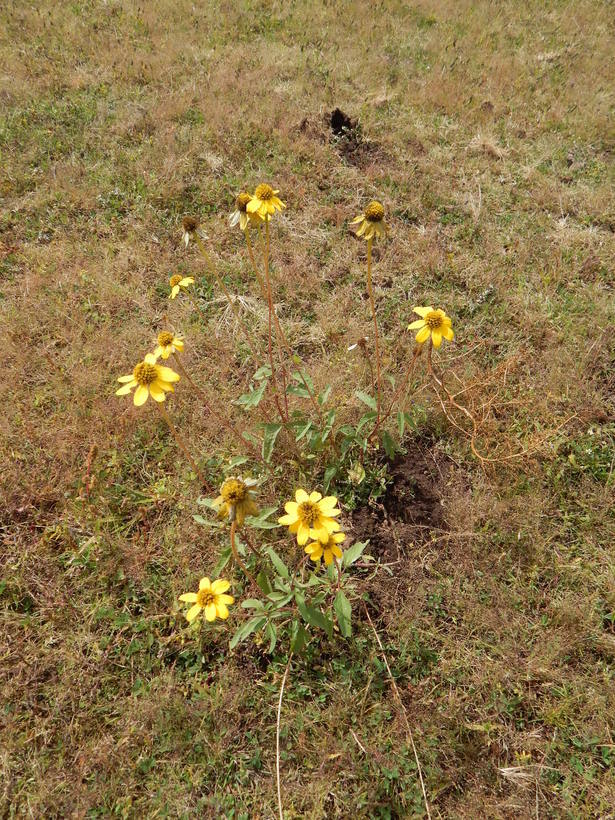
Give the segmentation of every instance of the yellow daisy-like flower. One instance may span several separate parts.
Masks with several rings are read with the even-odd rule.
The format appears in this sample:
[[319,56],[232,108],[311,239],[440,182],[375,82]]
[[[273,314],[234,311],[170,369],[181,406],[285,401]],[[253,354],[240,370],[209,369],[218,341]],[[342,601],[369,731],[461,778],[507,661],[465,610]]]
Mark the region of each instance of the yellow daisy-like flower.
[[258,515],[259,509],[253,498],[252,488],[257,482],[252,479],[243,479],[229,476],[223,483],[220,489],[220,494],[213,502],[218,509],[218,518],[223,519],[228,518],[229,522],[236,521],[239,528],[243,525],[246,515]]
[[124,385],[116,391],[116,395],[128,395],[132,389],[136,387],[133,399],[135,406],[142,406],[150,394],[156,402],[165,402],[166,392],[174,392],[173,383],[180,381],[180,376],[170,368],[156,363],[157,357],[152,354],[147,354],[142,362],[137,363],[131,375],[119,377],[118,381]]
[[358,215],[350,224],[353,225],[359,225],[356,235],[359,237],[363,236],[367,240],[375,238],[385,237],[388,230],[388,226],[384,219],[385,213],[383,205],[377,201],[373,201],[368,204],[363,214]]
[[190,240],[194,238],[199,226],[199,221],[197,217],[191,216],[185,216],[182,221],[183,234],[182,239],[186,247],[188,247]]
[[304,550],[310,557],[313,562],[318,563],[323,556],[325,564],[328,567],[333,561],[334,557],[338,559],[342,559],[342,551],[339,545],[345,540],[346,535],[340,532],[331,534],[327,542],[323,543],[319,541],[314,542],[307,545]]
[[163,331],[157,335],[157,346],[155,349],[153,354],[156,358],[161,357],[165,360],[169,358],[170,355],[176,351],[182,352],[184,349],[184,342],[180,337],[176,337],[173,332]]
[[253,197],[248,193],[242,192],[236,197],[236,208],[229,218],[229,223],[232,228],[239,224],[241,230],[245,232],[249,224],[255,224],[262,222],[262,218],[258,212],[254,213],[248,213],[247,207]]
[[317,492],[308,493],[302,489],[298,489],[295,496],[296,501],[290,501],[285,504],[285,510],[287,514],[278,519],[278,523],[284,526],[288,526],[290,532],[297,535],[298,544],[304,546],[310,537],[327,545],[331,534],[340,530],[340,524],[333,518],[341,513],[336,507],[338,498],[331,496],[323,498],[321,494]]
[[451,320],[442,309],[435,309],[431,306],[424,307],[416,306],[412,310],[422,318],[415,321],[408,326],[408,330],[419,330],[415,337],[418,344],[422,344],[431,337],[434,348],[439,348],[444,338],[451,342],[454,338],[454,334]]
[[229,614],[227,606],[234,603],[234,596],[225,594],[230,587],[229,581],[221,579],[210,582],[210,578],[205,577],[200,580],[198,593],[186,593],[179,596],[179,600],[193,604],[186,614],[186,619],[191,622],[204,610],[207,622],[213,622],[217,618],[224,620],[228,618]]
[[275,214],[276,210],[280,211],[287,206],[276,196],[279,190],[274,190],[269,184],[261,183],[255,190],[254,194],[246,206],[248,215],[257,214],[262,219],[267,220],[271,216]]
[[175,299],[181,288],[186,288],[195,282],[194,277],[184,277],[178,274],[176,274],[169,279],[169,283],[171,290],[169,297],[171,299]]

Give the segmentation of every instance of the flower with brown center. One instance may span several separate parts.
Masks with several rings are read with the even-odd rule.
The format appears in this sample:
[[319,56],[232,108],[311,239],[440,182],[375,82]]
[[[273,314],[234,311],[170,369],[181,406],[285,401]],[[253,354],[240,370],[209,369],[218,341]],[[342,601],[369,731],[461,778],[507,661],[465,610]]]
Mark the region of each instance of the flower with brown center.
[[204,610],[207,622],[213,622],[217,618],[225,620],[230,615],[227,606],[234,603],[234,597],[225,593],[230,587],[230,583],[226,580],[220,579],[210,582],[210,578],[202,578],[199,585],[199,591],[195,593],[185,593],[179,596],[179,600],[193,604],[186,614],[186,619],[191,622]]
[[131,375],[119,377],[118,381],[124,385],[116,391],[116,395],[128,395],[132,389],[136,387],[133,399],[135,405],[140,406],[145,403],[150,394],[156,402],[165,402],[166,392],[174,392],[173,383],[179,382],[180,376],[170,368],[156,363],[156,356],[152,354],[147,354],[142,362],[137,363]]
[[358,215],[350,224],[359,226],[355,236],[362,237],[367,240],[386,236],[388,230],[388,226],[384,219],[385,213],[383,205],[377,201],[373,201],[368,204],[363,214]]
[[418,330],[415,339],[418,344],[422,344],[430,338],[435,348],[439,348],[444,338],[451,342],[454,338],[454,334],[451,320],[442,309],[435,309],[431,306],[421,307],[416,305],[412,310],[422,318],[414,321],[408,326],[408,330]]
[[181,338],[174,335],[174,333],[167,331],[163,331],[158,334],[156,341],[157,345],[154,351],[154,355],[156,358],[161,357],[166,361],[172,353],[179,352],[183,352],[184,346],[184,342]]
[[237,196],[235,204],[236,208],[229,218],[229,223],[232,228],[239,224],[241,231],[245,231],[251,223],[256,224],[263,220],[259,213],[248,213],[247,207],[253,197],[248,193],[242,192]]
[[169,278],[169,283],[171,290],[169,297],[171,299],[175,299],[181,289],[185,289],[195,281],[193,277],[184,277],[178,273]]
[[186,247],[188,246],[191,239],[193,239],[199,227],[199,219],[194,216],[185,216],[182,221],[183,233],[182,239]]
[[337,498],[332,496],[323,498],[321,494],[317,492],[308,493],[302,489],[297,489],[295,497],[296,501],[290,501],[285,504],[285,510],[287,514],[278,519],[278,523],[284,526],[288,526],[290,532],[297,535],[298,544],[304,546],[310,537],[324,544],[328,543],[331,534],[340,530],[340,525],[334,518],[341,513],[337,506]]
[[276,211],[280,211],[287,206],[277,196],[278,190],[274,190],[270,185],[263,183],[258,185],[250,201],[246,204],[247,215],[256,214],[263,220],[268,220]]
[[236,521],[239,528],[243,525],[246,515],[257,515],[259,511],[258,507],[254,500],[251,488],[256,485],[256,481],[252,479],[243,479],[229,476],[223,483],[220,489],[220,495],[212,502],[218,509],[218,518],[226,519],[230,522]]

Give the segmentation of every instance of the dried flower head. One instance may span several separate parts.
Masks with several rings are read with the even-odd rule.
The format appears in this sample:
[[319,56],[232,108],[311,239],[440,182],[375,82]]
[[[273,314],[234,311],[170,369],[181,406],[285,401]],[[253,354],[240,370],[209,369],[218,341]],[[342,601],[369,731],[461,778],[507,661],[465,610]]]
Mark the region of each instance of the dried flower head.
[[377,201],[371,201],[365,209],[364,213],[357,216],[350,224],[359,226],[356,233],[358,237],[362,237],[368,240],[385,236],[388,230],[388,226],[384,219],[385,213],[383,205]]
[[248,214],[257,214],[261,219],[268,220],[276,211],[280,211],[287,206],[277,196],[278,190],[274,190],[271,186],[265,183],[261,183],[255,190],[254,194],[249,202],[247,203],[246,208]]
[[135,405],[140,406],[145,403],[149,395],[157,402],[165,402],[166,392],[174,392],[173,383],[179,382],[180,376],[170,368],[156,363],[157,356],[148,353],[142,362],[137,363],[131,375],[119,377],[118,381],[124,385],[116,391],[116,395],[128,395],[132,389],[136,387],[133,399]]
[[285,504],[285,510],[287,514],[278,519],[278,523],[284,526],[288,526],[290,532],[297,535],[298,544],[304,546],[310,537],[323,543],[327,543],[331,534],[340,530],[340,524],[333,519],[342,512],[336,507],[338,498],[331,496],[323,498],[321,494],[317,492],[308,493],[302,489],[298,489],[295,496],[296,501],[290,501]]
[[194,604],[185,615],[186,619],[191,622],[203,611],[208,622],[213,622],[217,618],[224,620],[228,618],[229,614],[227,606],[234,603],[234,597],[225,593],[230,587],[230,583],[226,580],[220,579],[210,582],[210,578],[201,578],[198,593],[186,593],[179,596],[179,600],[185,602]]
[[191,239],[193,239],[198,229],[200,223],[198,218],[194,216],[185,216],[182,221],[183,233],[182,239],[186,247],[188,246]]
[[418,344],[422,344],[430,338],[435,348],[439,348],[444,338],[451,342],[454,338],[454,334],[451,320],[442,309],[435,309],[431,306],[424,307],[416,306],[412,310],[422,318],[415,321],[408,326],[408,330],[419,330],[415,337]]
[[254,500],[251,488],[256,485],[256,481],[252,479],[243,479],[235,477],[229,477],[223,483],[220,489],[220,494],[213,502],[218,509],[218,518],[226,519],[230,522],[236,521],[239,528],[243,525],[246,515],[257,515],[259,511],[258,507]]
[[168,359],[171,354],[177,351],[182,352],[184,348],[184,343],[182,339],[176,336],[171,331],[163,331],[158,334],[156,341],[157,345],[154,351],[154,356],[161,357],[165,360]]
[[169,296],[170,299],[175,299],[181,289],[185,289],[195,281],[193,277],[184,277],[178,273],[169,278],[169,284],[171,288]]

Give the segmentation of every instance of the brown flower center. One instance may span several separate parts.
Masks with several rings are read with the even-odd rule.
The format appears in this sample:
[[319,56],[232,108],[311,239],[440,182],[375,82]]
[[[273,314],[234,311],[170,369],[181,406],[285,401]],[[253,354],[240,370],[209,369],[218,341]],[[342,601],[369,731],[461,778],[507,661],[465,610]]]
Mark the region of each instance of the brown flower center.
[[315,503],[308,501],[301,503],[298,508],[298,516],[304,523],[311,527],[312,527],[319,518],[321,514],[319,507]]
[[251,195],[245,192],[241,192],[236,199],[236,208],[241,212],[245,213],[247,209],[247,205],[252,199]]
[[149,385],[158,379],[158,371],[156,365],[150,364],[145,362],[141,362],[135,366],[133,373],[134,377],[140,385],[145,386]]
[[368,204],[365,210],[364,214],[366,219],[371,222],[379,222],[383,220],[385,212],[382,204],[377,201],[373,201]]
[[209,589],[204,590],[200,590],[197,594],[197,604],[204,608],[205,607],[212,603],[215,603],[215,594]]
[[268,201],[274,197],[274,191],[270,185],[262,183],[256,188],[254,196],[258,199],[264,201]]
[[248,488],[244,482],[238,479],[229,479],[223,483],[220,493],[227,504],[234,505],[244,500],[248,491]]
[[169,280],[170,287],[174,287],[179,284],[183,277],[181,275],[177,274],[173,275]]
[[163,331],[158,334],[157,340],[158,344],[162,347],[166,347],[172,344],[174,337],[172,333],[167,331]]
[[443,325],[442,316],[435,311],[431,311],[425,318],[425,322],[427,326],[432,330],[437,330]]
[[191,216],[185,216],[182,221],[183,228],[185,232],[190,234],[195,232],[199,225],[199,221],[197,217]]

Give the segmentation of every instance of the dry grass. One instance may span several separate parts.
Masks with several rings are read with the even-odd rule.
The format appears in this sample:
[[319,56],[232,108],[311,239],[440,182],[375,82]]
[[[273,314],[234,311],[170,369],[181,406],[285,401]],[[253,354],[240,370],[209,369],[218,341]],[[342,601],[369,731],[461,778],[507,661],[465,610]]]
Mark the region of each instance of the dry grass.
[[[378,627],[413,730],[433,817],[611,817],[615,801],[613,483],[615,448],[613,289],[615,276],[613,5],[593,0],[499,4],[483,2],[359,3],[84,2],[9,4],[0,13],[0,146],[2,154],[0,237],[0,335],[4,357],[1,491],[0,670],[4,743],[0,758],[0,805],[7,816],[186,816],[269,817],[275,815],[275,708],[285,660],[254,649],[230,652],[224,631],[198,646],[184,639],[175,599],[214,563],[220,543],[192,520],[198,491],[151,406],[140,412],[113,396],[114,382],[147,349],[166,313],[188,339],[186,361],[211,399],[227,409],[252,371],[196,256],[181,247],[179,225],[184,213],[200,213],[229,288],[250,299],[259,297],[238,235],[225,226],[236,190],[273,179],[289,206],[276,228],[273,277],[284,325],[319,387],[329,382],[342,404],[368,372],[346,347],[370,331],[362,246],[348,235],[347,223],[373,195],[385,202],[393,230],[375,265],[376,296],[383,332],[396,340],[416,304],[440,303],[454,319],[458,340],[440,358],[473,387],[468,399],[484,417],[481,444],[502,453],[540,441],[533,457],[479,469],[465,437],[447,423],[427,390],[417,396],[429,419],[416,444],[431,452],[446,526],[414,542],[391,527],[402,561],[374,595],[381,607]],[[290,674],[282,722],[282,786],[287,817],[419,817],[424,807],[412,750],[371,631],[360,627],[349,647],[322,647]],[[237,445],[185,390],[172,402],[175,415],[214,481]],[[180,269],[197,273],[210,328],[186,301],[166,299],[168,276]],[[364,141],[353,151],[331,142],[325,115],[337,106],[360,120]],[[98,446],[91,499],[83,496],[88,452]],[[386,361],[397,372],[413,348],[409,338]],[[253,315],[253,331],[262,340],[266,323]]]

